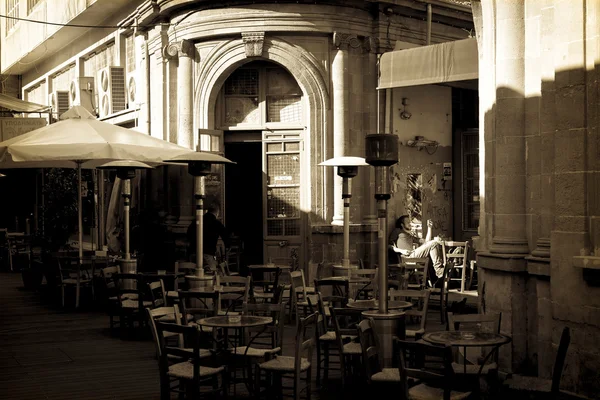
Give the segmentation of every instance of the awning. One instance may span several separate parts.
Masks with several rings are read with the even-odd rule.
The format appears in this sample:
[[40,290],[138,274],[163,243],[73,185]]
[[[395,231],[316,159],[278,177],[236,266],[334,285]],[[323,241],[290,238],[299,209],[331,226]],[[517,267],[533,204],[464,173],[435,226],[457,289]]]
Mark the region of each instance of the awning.
[[5,94],[0,94],[0,106],[14,112],[34,113],[39,112],[46,112],[51,108],[50,106],[42,105],[26,101],[13,97],[9,96]]
[[382,89],[469,80],[478,79],[478,53],[477,42],[475,38],[471,38],[462,40],[389,52],[383,54],[380,60],[380,73],[378,89]]

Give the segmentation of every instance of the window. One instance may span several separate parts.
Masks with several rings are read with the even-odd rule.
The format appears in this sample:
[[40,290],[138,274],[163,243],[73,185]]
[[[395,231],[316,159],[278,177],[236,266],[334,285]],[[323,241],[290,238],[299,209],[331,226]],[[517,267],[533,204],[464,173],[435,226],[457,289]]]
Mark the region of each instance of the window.
[[263,126],[270,123],[293,125],[299,125],[302,121],[302,92],[293,76],[286,70],[273,64],[261,62],[253,62],[233,72],[224,84],[223,95],[224,112],[221,121],[225,128],[238,125],[248,125]]
[[39,3],[40,3],[40,0],[27,0],[27,14],[29,15],[32,11],[33,8]]
[[283,141],[269,140],[266,144],[267,212],[267,236],[300,236],[300,140],[289,140]]
[[13,18],[19,18],[19,0],[6,0],[5,6],[7,18],[6,19],[6,34],[8,34],[13,27],[14,27],[19,20]]
[[478,130],[468,130],[462,133],[462,158],[463,166],[462,170],[463,202],[463,231],[477,231],[479,224],[480,209],[479,194],[479,137]]

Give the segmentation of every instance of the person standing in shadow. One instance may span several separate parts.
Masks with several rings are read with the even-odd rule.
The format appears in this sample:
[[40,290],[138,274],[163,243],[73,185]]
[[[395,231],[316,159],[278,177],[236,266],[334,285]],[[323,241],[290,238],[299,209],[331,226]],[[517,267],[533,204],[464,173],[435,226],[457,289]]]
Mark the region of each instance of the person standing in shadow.
[[[228,233],[225,227],[218,218],[220,211],[220,205],[215,202],[208,207],[203,219],[203,261],[204,269],[212,272],[216,272],[217,266],[217,261],[216,257],[217,249],[217,245],[219,237],[223,240],[226,252],[230,247],[230,242]],[[189,244],[189,254],[194,260],[197,249],[196,221],[192,221],[187,230],[187,237]]]

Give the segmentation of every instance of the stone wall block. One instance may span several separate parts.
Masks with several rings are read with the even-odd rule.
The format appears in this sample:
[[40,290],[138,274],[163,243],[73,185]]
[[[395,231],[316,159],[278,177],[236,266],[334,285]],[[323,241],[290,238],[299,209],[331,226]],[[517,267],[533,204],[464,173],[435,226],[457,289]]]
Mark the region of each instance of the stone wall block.
[[542,7],[543,3],[544,2],[536,0],[530,1],[532,0],[526,0],[524,5],[525,11],[524,15],[527,19],[532,18],[539,17],[542,11]]
[[[586,106],[585,97],[585,88],[582,84],[577,86],[573,86],[558,88],[556,90],[556,113],[556,130],[562,130],[575,129],[585,127],[585,115],[584,111]],[[557,72],[557,80],[559,74]]]
[[554,132],[556,129],[556,106],[555,91],[546,91],[542,86],[542,95],[540,107],[540,130],[542,133],[549,132]]
[[528,213],[526,216],[526,230],[528,245],[530,249],[535,249],[537,244],[537,240],[541,237],[541,215],[534,213]]
[[546,379],[551,379],[552,373],[552,369],[555,358],[555,354],[553,354],[553,347],[551,341],[546,341],[538,340],[537,346],[538,352],[538,377]]
[[[597,171],[589,172],[586,177],[587,185],[588,211],[588,215],[599,217],[600,215],[600,171],[596,170]],[[593,242],[598,247],[600,247],[600,241],[597,240],[600,239],[600,233],[595,233],[599,236]],[[600,256],[600,252],[596,255]]]
[[540,136],[530,136],[528,135],[525,139],[526,172],[528,176],[533,176],[541,174],[541,144],[542,140]]
[[540,135],[540,174],[554,174],[554,160],[555,156],[554,139],[554,133],[549,133]]
[[585,215],[586,209],[586,202],[584,196],[573,196],[574,193],[585,194],[585,174],[581,172],[575,172],[571,173],[563,173],[555,175],[555,205],[554,216],[581,216]]
[[494,223],[498,226],[502,226],[502,236],[512,238],[518,239],[520,240],[526,238],[525,231],[525,225],[523,222],[524,218],[526,217],[524,213],[522,214],[518,214],[513,212],[513,214],[496,214],[494,219]]
[[[520,34],[506,34],[510,32],[518,32],[520,33],[524,31],[524,21],[522,17],[520,18],[516,18],[504,19],[497,21],[496,50],[496,61],[512,60],[520,58],[524,54],[525,44],[524,35]],[[497,7],[500,8],[513,8],[510,6],[505,7]]]
[[501,175],[524,175],[526,172],[526,153],[525,138],[522,136],[505,136],[504,138],[497,141],[496,148],[496,163],[495,168],[496,176]]
[[568,130],[558,130],[555,135],[554,141],[555,151],[555,163],[554,168],[557,173],[583,171],[585,168],[585,154],[586,148],[585,144],[586,138],[586,129],[570,129]]
[[506,5],[504,6],[498,6],[496,10],[496,17],[497,21],[500,21],[508,19],[521,19],[527,15],[532,15],[530,14],[526,14],[528,4],[523,4],[526,3],[522,1],[520,2],[516,2],[511,6]]
[[588,224],[588,218],[585,216],[554,216],[554,220],[553,222],[555,226],[559,226],[566,231],[571,232],[582,232],[587,230]]
[[600,371],[600,357],[596,354],[590,354],[584,351],[583,351],[578,354],[579,360],[573,360],[573,362],[578,362],[579,366],[576,371],[573,372],[565,370],[570,377],[572,376],[573,381],[579,384],[578,387],[581,388],[581,393],[591,398],[597,398],[600,393],[600,381],[598,378],[598,371]]
[[[495,179],[496,188],[495,197],[496,201],[495,206],[495,212],[499,214],[515,213],[520,214],[524,214],[525,208],[525,193],[526,181],[522,169],[519,175],[497,175]],[[497,189],[502,188],[502,190]]]
[[524,66],[522,62],[517,62],[509,61],[511,62],[496,63],[496,95],[497,99],[512,98],[523,94],[523,89],[525,86],[525,82],[526,76],[525,71],[527,65]]
[[[538,95],[532,95],[525,98],[525,117],[524,121],[525,127],[525,136],[532,136],[539,135],[541,131],[540,128],[540,115],[541,97]],[[539,86],[536,90],[539,92]]]
[[496,137],[498,140],[507,136],[522,136],[524,131],[524,123],[525,99],[519,93],[515,92],[513,97],[499,98],[496,103]]

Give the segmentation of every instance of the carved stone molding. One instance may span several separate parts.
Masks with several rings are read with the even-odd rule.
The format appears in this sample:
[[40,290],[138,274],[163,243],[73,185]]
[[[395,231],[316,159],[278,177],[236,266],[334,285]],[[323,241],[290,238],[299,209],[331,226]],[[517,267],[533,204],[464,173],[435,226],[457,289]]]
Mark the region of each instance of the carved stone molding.
[[347,50],[351,47],[352,48],[360,48],[362,43],[355,34],[350,34],[344,33],[334,32],[333,36],[333,40],[334,46],[338,49],[343,50]]
[[264,32],[250,32],[246,33],[242,32],[242,39],[245,47],[245,51],[246,57],[258,57],[262,56],[263,50],[263,46],[265,34]]
[[179,57],[188,57],[193,58],[194,54],[194,46],[191,41],[187,40],[181,40],[181,41],[170,43],[165,47],[164,54],[165,58],[169,59]]

